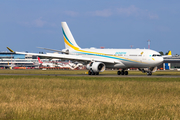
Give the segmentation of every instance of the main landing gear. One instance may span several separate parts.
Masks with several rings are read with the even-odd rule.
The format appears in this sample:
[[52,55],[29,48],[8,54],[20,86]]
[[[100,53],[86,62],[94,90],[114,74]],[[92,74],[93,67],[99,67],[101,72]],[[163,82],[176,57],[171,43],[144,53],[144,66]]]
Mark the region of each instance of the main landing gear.
[[91,70],[89,70],[88,73],[88,75],[99,75],[99,72],[94,72]]
[[128,75],[128,71],[123,70],[121,71],[117,71],[117,75]]

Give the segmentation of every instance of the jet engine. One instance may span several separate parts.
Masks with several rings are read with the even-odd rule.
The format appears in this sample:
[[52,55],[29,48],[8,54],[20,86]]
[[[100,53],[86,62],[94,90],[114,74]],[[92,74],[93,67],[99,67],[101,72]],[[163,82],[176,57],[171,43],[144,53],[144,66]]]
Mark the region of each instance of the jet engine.
[[92,70],[92,72],[103,72],[105,69],[105,64],[101,62],[91,62],[85,67],[89,70]]

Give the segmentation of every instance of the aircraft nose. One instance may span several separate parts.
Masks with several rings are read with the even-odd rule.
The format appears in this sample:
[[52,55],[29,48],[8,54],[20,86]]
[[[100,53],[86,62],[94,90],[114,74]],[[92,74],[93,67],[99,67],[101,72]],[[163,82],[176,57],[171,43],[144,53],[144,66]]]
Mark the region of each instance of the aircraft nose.
[[160,57],[160,61],[161,63],[165,60],[164,59],[163,57]]
[[163,63],[164,60],[163,57],[159,57],[157,60],[157,63],[158,65]]

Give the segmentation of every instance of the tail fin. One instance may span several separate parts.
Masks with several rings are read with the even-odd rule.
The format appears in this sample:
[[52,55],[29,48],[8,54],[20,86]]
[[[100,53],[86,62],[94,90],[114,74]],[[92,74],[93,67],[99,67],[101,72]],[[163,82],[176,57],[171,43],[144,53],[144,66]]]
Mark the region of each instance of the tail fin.
[[170,50],[168,53],[168,55],[172,55]]
[[39,63],[43,63],[40,59],[38,56],[38,59]]
[[162,56],[163,58],[168,57],[172,57],[171,51],[169,51],[167,55],[164,55]]
[[72,35],[70,30],[66,22],[61,22],[62,27],[63,35],[64,40],[66,49],[74,49],[75,50],[80,49],[80,48],[75,41],[73,35]]

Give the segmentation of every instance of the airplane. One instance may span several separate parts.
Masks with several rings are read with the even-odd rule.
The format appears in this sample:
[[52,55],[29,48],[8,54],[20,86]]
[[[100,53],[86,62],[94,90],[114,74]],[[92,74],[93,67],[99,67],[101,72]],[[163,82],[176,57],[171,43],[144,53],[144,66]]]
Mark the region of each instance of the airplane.
[[[35,53],[17,52],[14,53],[18,54],[27,54],[39,56],[42,56],[50,58],[67,59],[73,61],[84,62],[82,63],[87,64],[86,68],[88,69],[88,74],[91,75],[99,75],[99,72],[103,72],[107,68],[113,68],[121,69],[121,71],[119,70],[117,71],[117,75],[128,75],[128,73],[127,69],[130,68],[137,68],[144,73],[147,73],[147,75],[152,75],[152,72],[154,72],[157,70],[157,66],[161,64],[162,63],[164,59],[162,58],[166,57],[170,57],[171,55],[171,51],[169,51],[168,55],[164,56],[162,56],[159,52],[149,49],[97,49],[93,48],[87,49],[83,49],[79,47],[74,38],[66,22],[61,22],[64,41],[65,45],[65,49],[61,50],[57,50],[46,48],[42,48],[40,49],[44,49],[58,52],[63,54],[39,54]],[[15,52],[14,51],[7,47],[11,52]]]
[[42,62],[40,58],[38,56],[38,61],[41,66],[46,67],[55,67],[55,64],[51,63],[46,63]]
[[0,65],[0,67],[4,67],[5,69],[9,68],[7,69],[14,69],[12,68],[17,66],[13,63],[10,64],[10,66],[8,61],[8,65]]

